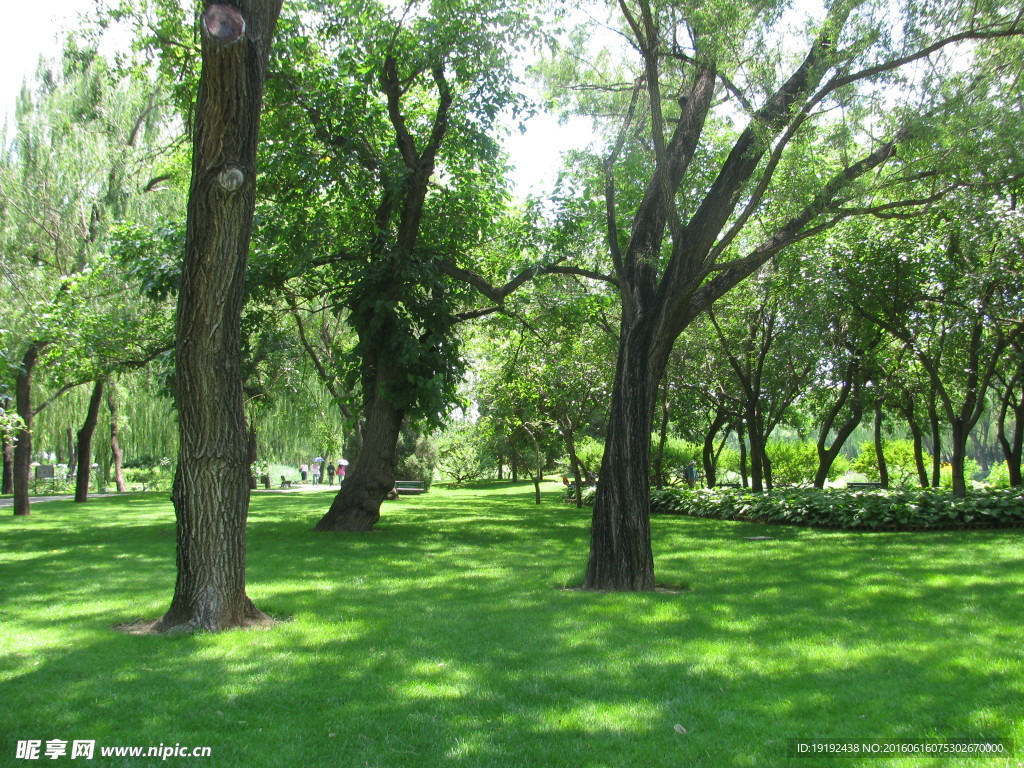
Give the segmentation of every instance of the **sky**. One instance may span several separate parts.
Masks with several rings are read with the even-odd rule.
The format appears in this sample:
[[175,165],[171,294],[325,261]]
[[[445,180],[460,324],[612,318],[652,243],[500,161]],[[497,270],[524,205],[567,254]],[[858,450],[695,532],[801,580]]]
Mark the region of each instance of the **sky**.
[[[40,56],[54,57],[59,53],[63,30],[73,25],[78,15],[89,11],[95,0],[30,0],[16,3],[5,0],[6,9],[3,23],[0,27],[0,112],[9,123],[13,120],[14,106],[24,79],[34,72]],[[505,145],[517,166],[513,179],[519,195],[531,193],[545,196],[552,191],[560,163],[560,152],[586,144],[589,133],[588,124],[581,120],[568,125],[559,125],[555,117],[539,116],[532,120],[525,135],[514,132]]]
[[87,12],[92,4],[91,0],[55,0],[19,2],[5,2],[4,22],[0,27],[0,111],[5,116],[12,115],[17,95],[25,78],[34,71],[40,55],[54,56],[59,50],[59,32],[73,23],[79,12]]

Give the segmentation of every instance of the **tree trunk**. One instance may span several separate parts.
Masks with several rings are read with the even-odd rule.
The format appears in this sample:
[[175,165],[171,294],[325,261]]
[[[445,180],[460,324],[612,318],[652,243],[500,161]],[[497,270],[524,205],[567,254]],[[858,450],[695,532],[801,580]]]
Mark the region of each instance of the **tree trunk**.
[[[14,448],[12,440],[13,435],[5,430],[0,433],[0,447],[2,447],[2,473],[0,473],[0,494],[13,494],[14,480]],[[0,401],[5,412],[10,412],[12,403],[9,397],[3,397]]]
[[68,471],[68,479],[75,478],[77,470],[77,456],[75,448],[75,441],[74,430],[70,427],[66,429],[66,441],[68,448],[68,459],[67,463]]
[[127,489],[123,468],[123,453],[119,441],[119,413],[116,401],[115,386],[108,387],[107,396],[107,404],[110,415],[111,452],[113,459],[115,482],[118,493],[124,493]]
[[670,407],[668,396],[668,382],[662,382],[661,408],[661,416],[659,426],[659,433],[657,450],[652,462],[652,469],[656,487],[660,489],[666,485],[666,478],[664,468],[664,452],[667,441],[667,435],[669,423]]
[[28,347],[17,375],[15,392],[16,410],[23,423],[16,433],[16,442],[13,454],[13,514],[17,516],[25,516],[30,514],[29,494],[32,448],[32,423],[33,413],[31,405],[31,392],[32,376],[40,350],[40,345],[33,341]]
[[959,419],[952,424],[952,448],[951,467],[953,496],[957,498],[966,498],[967,492],[967,481],[964,464],[966,459],[969,428]]
[[742,488],[750,488],[749,480],[748,461],[746,434],[742,417],[737,420],[737,436],[739,448],[739,464]]
[[703,446],[702,457],[706,484],[708,488],[712,488],[716,485],[717,473],[717,454],[714,447],[715,440],[719,431],[728,423],[728,417],[724,411],[719,409],[707,431]]
[[941,442],[940,421],[934,398],[934,390],[933,397],[929,400],[928,412],[929,422],[931,430],[932,452],[932,463],[931,486],[937,488],[941,485]]
[[874,426],[874,444],[879,474],[879,481],[882,488],[890,488],[890,480],[886,460],[884,454],[884,443],[882,431],[883,415],[882,403],[879,401],[875,403]]
[[[997,437],[1007,465],[1010,487],[1016,487],[1022,485],[1022,477],[1021,466],[1024,453],[1024,389],[1019,400],[1014,397],[1013,393],[1019,377],[1015,376],[1006,387],[1002,395],[998,420]],[[1012,438],[1007,436],[1006,422],[1007,412],[1012,407],[1014,414],[1014,426]]]
[[764,468],[766,459],[765,448],[765,438],[762,433],[760,416],[756,404],[748,402],[745,412],[746,430],[749,442],[750,478],[750,489],[755,492],[761,492],[765,491],[764,480]]
[[91,473],[92,450],[91,446],[92,440],[98,421],[99,412],[102,401],[104,384],[102,379],[95,381],[85,421],[77,436],[78,469],[76,483],[75,502],[82,503],[87,502]]
[[589,561],[584,585],[584,589],[637,591],[654,589],[654,569],[650,529],[650,438],[656,394],[662,372],[652,363],[653,333],[642,326],[637,329],[623,329],[621,338],[603,459],[594,504]]
[[[316,531],[370,531],[379,519],[381,502],[394,490],[394,476],[397,459],[397,445],[405,410],[396,409],[387,396],[387,382],[402,374],[397,368],[386,364],[378,365],[376,384],[372,391],[365,394],[366,419],[361,450],[327,512],[315,526]],[[364,368],[373,369],[375,360],[364,361]]]
[[565,419],[559,423],[562,428],[562,432],[570,458],[571,470],[573,474],[576,490],[576,504],[577,508],[582,508],[583,480],[580,466],[580,462],[576,452],[576,448],[574,431],[572,423],[569,419]]
[[240,326],[255,201],[256,155],[263,84],[272,36],[282,0],[239,0],[237,8],[221,4],[208,5],[202,21],[202,69],[197,100],[191,187],[189,196],[185,252],[177,316],[176,368],[180,442],[173,496],[177,520],[177,579],[170,609],[155,625],[155,630],[218,630],[267,621],[245,593],[245,531],[249,499],[246,430],[242,391]]

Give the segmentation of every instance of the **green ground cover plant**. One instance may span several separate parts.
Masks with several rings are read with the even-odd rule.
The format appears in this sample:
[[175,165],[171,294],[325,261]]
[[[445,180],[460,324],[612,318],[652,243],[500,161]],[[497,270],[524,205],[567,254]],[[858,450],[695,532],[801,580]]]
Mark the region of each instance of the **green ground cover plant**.
[[777,489],[767,493],[755,493],[740,489],[652,489],[652,511],[657,514],[679,514],[708,518],[850,530],[914,530],[1024,525],[1024,487],[1007,489],[980,488],[972,490],[966,498],[955,498],[948,489],[843,490],[839,489]]
[[935,741],[1002,737],[1024,746],[1024,666],[1017,606],[1024,590],[1024,554],[1019,530],[868,534],[669,516],[652,519],[659,592],[639,594],[581,592],[591,513],[559,503],[560,484],[547,484],[543,506],[533,505],[533,485],[504,483],[442,488],[385,505],[378,531],[354,536],[312,533],[328,498],[326,491],[254,494],[249,527],[249,593],[259,607],[282,621],[271,629],[185,636],[133,636],[114,630],[114,624],[158,617],[166,608],[173,588],[175,531],[171,502],[157,494],[34,505],[30,518],[0,518],[0,765],[31,765],[14,757],[18,740],[87,739],[100,745],[210,746],[209,758],[94,758],[93,765],[309,766],[618,768],[622,766],[1020,766],[1022,758],[789,759],[791,739]]

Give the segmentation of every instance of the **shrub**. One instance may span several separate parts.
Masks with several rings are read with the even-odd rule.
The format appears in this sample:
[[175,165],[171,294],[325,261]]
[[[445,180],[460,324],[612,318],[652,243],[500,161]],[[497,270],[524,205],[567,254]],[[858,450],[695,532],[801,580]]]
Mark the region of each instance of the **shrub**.
[[[918,481],[917,468],[915,462],[913,440],[883,440],[883,449],[891,485],[898,486],[916,485]],[[880,480],[875,446],[871,440],[861,444],[858,455],[852,464],[851,469],[861,474],[868,480],[876,482]],[[924,458],[926,466],[930,466],[931,456],[925,451]]]
[[1024,488],[1006,489],[981,489],[960,500],[944,489],[909,489],[862,491],[796,489],[757,494],[729,489],[696,490],[666,489],[652,491],[652,513],[678,514],[709,518],[851,530],[914,530],[956,527],[983,527],[1024,523]]
[[817,448],[814,444],[803,442],[782,442],[770,441],[766,447],[766,452],[771,463],[772,482],[775,487],[788,486],[811,483],[817,470],[818,464]]

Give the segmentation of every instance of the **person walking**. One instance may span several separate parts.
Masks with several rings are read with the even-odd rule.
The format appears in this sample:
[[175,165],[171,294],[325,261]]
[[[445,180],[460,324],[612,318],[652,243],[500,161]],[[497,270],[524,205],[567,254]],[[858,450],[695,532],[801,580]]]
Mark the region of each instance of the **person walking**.
[[303,463],[299,467],[301,482],[304,483],[307,481],[308,473],[309,468],[307,464]]
[[335,467],[332,462],[326,465],[324,476],[325,476],[327,485],[333,485],[334,481],[335,473]]
[[321,469],[322,465],[318,462],[314,461],[312,465],[312,483],[316,485],[320,484],[321,474]]

